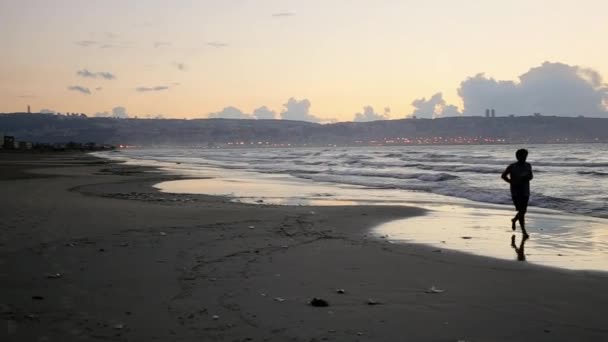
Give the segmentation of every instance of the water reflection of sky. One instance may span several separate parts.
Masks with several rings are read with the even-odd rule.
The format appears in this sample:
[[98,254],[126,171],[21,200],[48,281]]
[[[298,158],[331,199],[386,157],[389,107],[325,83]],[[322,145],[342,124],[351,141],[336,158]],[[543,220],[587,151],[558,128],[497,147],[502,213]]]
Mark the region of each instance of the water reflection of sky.
[[[507,210],[454,206],[444,206],[423,216],[389,222],[376,227],[373,232],[394,242],[422,243],[442,249],[456,250],[474,254],[512,260],[517,260],[517,251],[511,246],[511,237],[515,234],[516,246],[520,245],[522,237],[519,227],[514,234],[510,227],[511,212]],[[525,256],[527,261],[535,264],[573,269],[608,271],[608,225],[606,220],[556,213],[546,213],[532,212],[527,215],[527,229],[532,237],[525,242]]]
[[[418,243],[480,255],[512,260],[517,260],[517,250],[511,246],[512,233],[510,219],[514,213],[510,206],[488,205],[440,195],[391,189],[372,189],[355,186],[339,186],[291,178],[287,175],[267,174],[257,174],[254,179],[250,172],[231,171],[229,177],[219,178],[178,180],[156,184],[161,191],[173,193],[192,193],[231,196],[238,202],[291,205],[406,205],[422,207],[431,210],[426,215],[388,222],[374,228],[374,233],[395,243]],[[527,216],[527,227],[532,237],[524,243],[524,253],[527,261],[536,264],[573,269],[600,270],[608,271],[608,220],[560,213],[555,211],[532,208]],[[521,234],[518,228],[515,234],[516,247],[521,246]]]

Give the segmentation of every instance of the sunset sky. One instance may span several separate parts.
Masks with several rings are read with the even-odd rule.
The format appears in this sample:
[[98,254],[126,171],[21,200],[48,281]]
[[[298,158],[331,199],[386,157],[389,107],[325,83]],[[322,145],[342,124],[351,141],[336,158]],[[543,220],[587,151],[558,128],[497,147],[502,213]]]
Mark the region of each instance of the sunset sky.
[[[528,91],[543,92],[542,84],[555,85],[556,78],[565,84],[547,92],[546,103],[563,91],[574,96],[568,103],[578,103],[566,115],[589,104],[582,114],[605,116],[608,92],[601,76],[608,75],[608,0],[516,0],[507,1],[449,0],[297,0],[201,0],[145,1],[123,0],[88,1],[64,0],[1,0],[0,5],[0,112],[24,111],[29,103],[34,111],[45,109],[62,112],[111,113],[114,108],[123,107],[127,115],[141,117],[161,115],[168,118],[201,118],[213,113],[217,116],[236,111],[225,107],[235,107],[247,116],[264,105],[266,113],[294,112],[293,119],[303,114],[320,121],[350,121],[367,106],[370,116],[382,115],[389,106],[386,117],[403,118],[424,107],[434,94],[441,93],[430,106],[440,105],[445,111],[462,112],[466,101],[471,104],[465,114],[486,106],[496,106],[498,112],[537,110],[551,111],[551,107],[537,101],[527,107],[509,107]],[[497,81],[515,81],[507,85],[519,94],[501,100],[506,88],[494,92],[476,91],[472,79],[462,91],[467,101],[458,93],[461,82],[479,74],[478,81],[485,86],[492,77]],[[529,85],[518,85],[521,76],[533,69]],[[425,97],[416,109],[411,103]],[[483,98],[493,98],[492,103],[484,103]]]

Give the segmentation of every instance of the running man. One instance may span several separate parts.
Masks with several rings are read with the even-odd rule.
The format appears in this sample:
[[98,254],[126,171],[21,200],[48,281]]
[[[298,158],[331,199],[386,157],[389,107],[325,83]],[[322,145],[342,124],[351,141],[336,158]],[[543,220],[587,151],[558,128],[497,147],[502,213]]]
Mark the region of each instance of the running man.
[[528,151],[525,149],[520,149],[516,151],[516,156],[517,162],[509,165],[502,174],[501,178],[510,184],[510,189],[513,202],[517,211],[517,213],[512,220],[512,230],[516,230],[516,222],[519,221],[524,238],[530,237],[529,236],[525,228],[525,214],[527,209],[530,193],[530,188],[529,184],[533,177],[532,168],[530,164],[526,162]]

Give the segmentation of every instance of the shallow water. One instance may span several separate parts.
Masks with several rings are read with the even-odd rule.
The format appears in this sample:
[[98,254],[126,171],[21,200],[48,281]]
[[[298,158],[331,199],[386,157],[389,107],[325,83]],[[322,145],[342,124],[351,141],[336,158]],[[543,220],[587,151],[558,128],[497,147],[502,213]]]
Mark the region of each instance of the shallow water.
[[[372,229],[375,235],[395,243],[414,243],[430,245],[442,249],[456,250],[472,254],[510,260],[526,261],[536,264],[578,270],[593,270],[608,271],[608,220],[558,212],[544,209],[533,209],[526,215],[526,226],[531,237],[522,244],[522,235],[519,227],[514,233],[511,229],[511,219],[514,213],[510,206],[492,205],[481,205],[472,201],[455,200],[446,196],[381,189],[363,192],[357,187],[337,187],[331,184],[322,184],[266,175],[254,179],[241,176],[229,178],[195,179],[165,182],[155,185],[163,191],[173,193],[193,193],[231,196],[238,202],[292,205],[405,205],[421,207],[430,210],[426,215],[406,219],[391,221]],[[516,249],[512,247],[511,239],[514,235]]]
[[536,264],[578,270],[593,270],[608,271],[608,226],[606,220],[572,215],[565,215],[555,212],[531,212],[526,217],[526,226],[531,238],[524,240],[518,223],[516,231],[512,231],[510,219],[514,214],[508,210],[498,209],[452,206],[441,206],[426,215],[401,220],[391,221],[374,228],[374,233],[393,242],[418,243],[437,247],[438,251],[445,249],[456,250],[468,253],[510,260],[526,261]]
[[[374,228],[374,233],[395,243],[417,243],[479,255],[512,260],[524,259],[535,264],[580,270],[595,270],[608,271],[608,219],[579,215],[557,210],[535,207],[531,207],[527,216],[527,229],[532,237],[523,244],[522,254],[520,230],[512,233],[510,219],[514,213],[511,205],[487,203],[425,191],[406,190],[393,188],[382,188],[309,179],[284,173],[260,172],[244,168],[226,168],[222,166],[198,165],[183,162],[183,158],[163,157],[163,161],[147,159],[134,159],[121,154],[122,159],[134,164],[155,165],[167,172],[189,176],[193,179],[164,182],[156,185],[161,191],[173,193],[187,193],[229,196],[239,202],[291,205],[405,205],[425,208],[430,211],[427,215],[389,222]],[[510,240],[515,235],[514,248]]]
[[[250,172],[295,178],[320,183],[330,183],[338,186],[355,185],[368,188],[394,189],[403,192],[415,191],[486,203],[512,205],[507,185],[499,176],[507,165],[515,161],[514,152],[519,146],[505,145],[468,145],[464,146],[424,146],[325,148],[304,148],[282,149],[267,148],[251,149],[147,149],[123,150],[113,156],[173,164],[174,169],[195,173],[200,170],[214,169]],[[535,176],[531,186],[532,195],[530,199],[531,206],[591,216],[608,218],[608,151],[608,144],[563,144],[559,145],[526,145],[530,152],[528,161],[532,164]]]

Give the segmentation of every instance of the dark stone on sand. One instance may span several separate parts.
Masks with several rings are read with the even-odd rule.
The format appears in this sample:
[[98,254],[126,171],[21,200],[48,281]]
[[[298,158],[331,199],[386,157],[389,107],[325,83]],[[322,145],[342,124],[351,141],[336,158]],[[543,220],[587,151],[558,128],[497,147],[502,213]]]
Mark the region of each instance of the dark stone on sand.
[[35,295],[37,296],[32,296],[32,299],[35,300],[44,300],[44,297],[43,296],[39,296]]
[[378,301],[374,299],[371,298],[367,300],[367,305],[371,305],[370,306],[374,305],[378,305],[382,304]]
[[314,298],[308,303],[312,306],[317,307],[328,307],[329,305],[329,304],[326,300],[318,298]]

